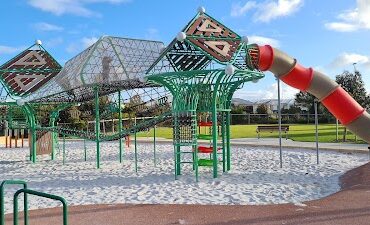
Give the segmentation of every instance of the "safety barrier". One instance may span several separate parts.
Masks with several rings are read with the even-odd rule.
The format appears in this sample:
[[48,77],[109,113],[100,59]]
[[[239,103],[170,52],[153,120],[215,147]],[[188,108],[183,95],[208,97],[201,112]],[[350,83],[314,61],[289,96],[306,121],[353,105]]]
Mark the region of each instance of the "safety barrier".
[[18,225],[18,199],[20,194],[24,193],[24,225],[28,225],[29,218],[28,217],[28,195],[33,195],[50,199],[56,200],[61,202],[63,206],[63,225],[68,225],[68,208],[67,203],[65,199],[59,196],[45,193],[33,190],[27,188],[27,182],[20,180],[4,180],[0,185],[0,225],[5,225],[5,201],[4,203],[5,187],[8,185],[23,185],[23,189],[18,190],[14,195],[13,202],[13,224]]

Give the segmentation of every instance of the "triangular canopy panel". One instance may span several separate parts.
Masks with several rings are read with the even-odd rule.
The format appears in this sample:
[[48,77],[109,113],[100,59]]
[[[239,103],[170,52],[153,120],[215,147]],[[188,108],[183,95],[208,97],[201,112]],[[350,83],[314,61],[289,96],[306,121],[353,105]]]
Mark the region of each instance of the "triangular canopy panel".
[[4,64],[0,68],[0,80],[9,93],[13,97],[20,97],[25,96],[35,91],[60,72],[61,67],[58,63],[40,44],[35,44],[28,48]]
[[232,64],[239,69],[245,69],[245,45],[242,41],[240,36],[210,16],[205,13],[198,13],[182,31],[185,40],[181,40],[177,37],[170,43],[157,60],[148,71],[148,75],[180,71],[187,71],[209,69],[219,68],[227,64]]
[[142,81],[146,72],[149,68],[159,56],[164,46],[162,42],[104,36],[94,44],[67,62],[61,72],[53,79],[40,89],[33,94],[26,98],[26,101],[37,102],[80,102],[92,99],[94,96],[94,88],[98,87],[100,96],[118,91],[148,86]]

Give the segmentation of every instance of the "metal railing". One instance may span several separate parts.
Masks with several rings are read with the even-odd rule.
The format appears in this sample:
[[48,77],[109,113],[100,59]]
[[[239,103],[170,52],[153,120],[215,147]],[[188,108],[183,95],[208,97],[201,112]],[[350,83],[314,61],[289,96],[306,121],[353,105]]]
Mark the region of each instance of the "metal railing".
[[18,199],[20,194],[24,193],[24,204],[23,202],[24,210],[24,225],[28,225],[29,220],[28,215],[28,195],[33,195],[42,197],[59,201],[63,204],[63,225],[68,225],[68,208],[67,203],[65,199],[59,196],[45,193],[33,190],[27,188],[27,184],[26,181],[18,180],[4,180],[0,185],[0,225],[5,225],[5,201],[4,203],[5,187],[8,185],[23,185],[23,189],[18,190],[14,195],[13,200],[13,224],[18,225]]
[[[67,203],[65,199],[59,196],[54,195],[36,191],[28,189],[20,189],[14,194],[13,215],[13,219],[14,225],[18,225],[18,198],[21,193],[23,193],[26,195],[28,194],[42,197],[59,201],[62,203],[63,207],[63,225],[68,225],[68,208]],[[26,220],[26,216],[25,218],[25,222]],[[25,225],[26,225],[26,222],[25,223]]]
[[[6,185],[23,185],[23,189],[27,189],[27,184],[25,181],[19,180],[6,180],[2,182],[0,186],[0,225],[5,225],[5,200],[4,193]],[[25,225],[28,225],[28,209],[27,204],[28,204],[27,200],[27,196],[28,195],[24,194],[24,218]]]

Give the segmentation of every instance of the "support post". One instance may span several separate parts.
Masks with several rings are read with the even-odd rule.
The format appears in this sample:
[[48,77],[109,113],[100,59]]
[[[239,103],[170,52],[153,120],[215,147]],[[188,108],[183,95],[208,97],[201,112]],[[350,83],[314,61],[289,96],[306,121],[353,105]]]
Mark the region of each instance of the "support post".
[[226,124],[226,117],[225,112],[222,112],[222,118],[221,127],[222,143],[222,158],[223,172],[226,172],[227,167],[226,164],[226,154],[225,156],[226,150],[226,136],[225,132]]
[[24,129],[21,129],[21,146],[23,149],[24,145]]
[[[118,131],[119,133],[122,132],[122,118],[121,101],[121,92],[119,89],[118,94],[118,104],[119,112],[119,116]],[[122,163],[123,154],[122,137],[120,137],[119,140],[119,162]]]
[[154,125],[153,136],[154,136],[153,139],[154,147],[153,145],[154,149],[153,154],[154,160],[153,158],[154,162],[154,166],[156,167],[156,125]]
[[[56,140],[57,136],[56,138],[57,132],[56,134],[53,130],[51,133],[51,160],[54,160],[55,158],[55,148]],[[56,115],[54,114],[52,114],[50,120],[50,126],[53,127],[55,126]]]
[[226,115],[226,144],[227,160],[227,170],[230,171],[231,169],[231,154],[230,137],[230,130],[231,116],[229,110]]
[[14,130],[15,138],[15,148],[19,147],[18,146],[18,129],[16,129]]
[[281,169],[283,165],[282,158],[282,138],[281,121],[281,104],[280,87],[280,81],[281,80],[277,79],[278,87],[278,117],[279,133],[279,145],[280,161],[280,167]]
[[65,134],[63,134],[63,165],[65,165]]
[[340,120],[336,119],[336,142],[340,141],[339,140],[339,133],[338,129],[339,121]]
[[318,118],[317,105],[318,103],[316,98],[314,101],[315,120],[315,136],[316,146],[317,164],[319,164],[319,153],[318,136]]
[[218,132],[217,131],[217,109],[216,100],[214,99],[212,106],[212,136],[213,152],[212,156],[213,160],[213,177],[216,178],[217,178],[218,174],[218,165],[217,148],[218,148],[217,143]]
[[8,148],[8,135],[9,131],[8,127],[8,123],[9,122],[5,121],[5,147]]
[[99,103],[99,91],[98,87],[95,87],[95,124],[96,142],[96,148],[97,152],[96,161],[96,165],[99,170],[100,166],[100,120]]
[[9,129],[10,133],[9,138],[9,147],[12,148],[12,139],[13,133],[13,129]]
[[134,149],[135,153],[134,151],[135,161],[135,170],[136,174],[138,172],[138,168],[137,161],[138,160],[137,153],[137,132],[136,127],[137,123],[137,119],[135,116],[134,121],[135,130],[134,137]]

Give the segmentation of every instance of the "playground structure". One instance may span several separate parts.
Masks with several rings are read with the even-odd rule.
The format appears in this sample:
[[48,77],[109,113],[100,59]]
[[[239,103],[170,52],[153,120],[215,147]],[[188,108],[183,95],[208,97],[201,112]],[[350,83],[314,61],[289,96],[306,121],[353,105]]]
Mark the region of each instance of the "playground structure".
[[[308,91],[313,94],[345,125],[365,141],[370,142],[370,134],[363,124],[370,121],[369,115],[341,88],[334,82],[319,73],[296,64],[296,60],[269,46],[263,47],[248,43],[248,38],[240,36],[207,14],[202,7],[197,14],[166,48],[162,42],[106,36],[102,37],[94,44],[67,62],[63,68],[51,57],[39,42],[5,64],[0,69],[1,80],[7,92],[7,99],[1,102],[6,108],[5,119],[10,129],[27,129],[30,137],[30,159],[36,163],[38,151],[50,154],[54,160],[59,136],[72,136],[96,142],[96,167],[100,168],[100,142],[119,140],[118,158],[121,163],[124,157],[122,139],[134,134],[135,168],[137,172],[137,133],[151,128],[158,124],[172,120],[173,134],[175,179],[182,174],[182,164],[191,164],[198,181],[198,166],[207,166],[212,169],[214,178],[218,177],[220,166],[223,172],[231,170],[230,127],[230,108],[232,95],[247,82],[256,82],[265,76],[262,71],[269,70],[286,83],[303,91]],[[61,116],[72,120],[71,126],[56,123]],[[101,121],[112,121],[106,128],[112,132],[106,132],[105,122],[102,133]],[[11,112],[17,108],[21,119],[12,116]],[[85,122],[95,119],[92,123]],[[138,122],[137,117],[143,118]]]

